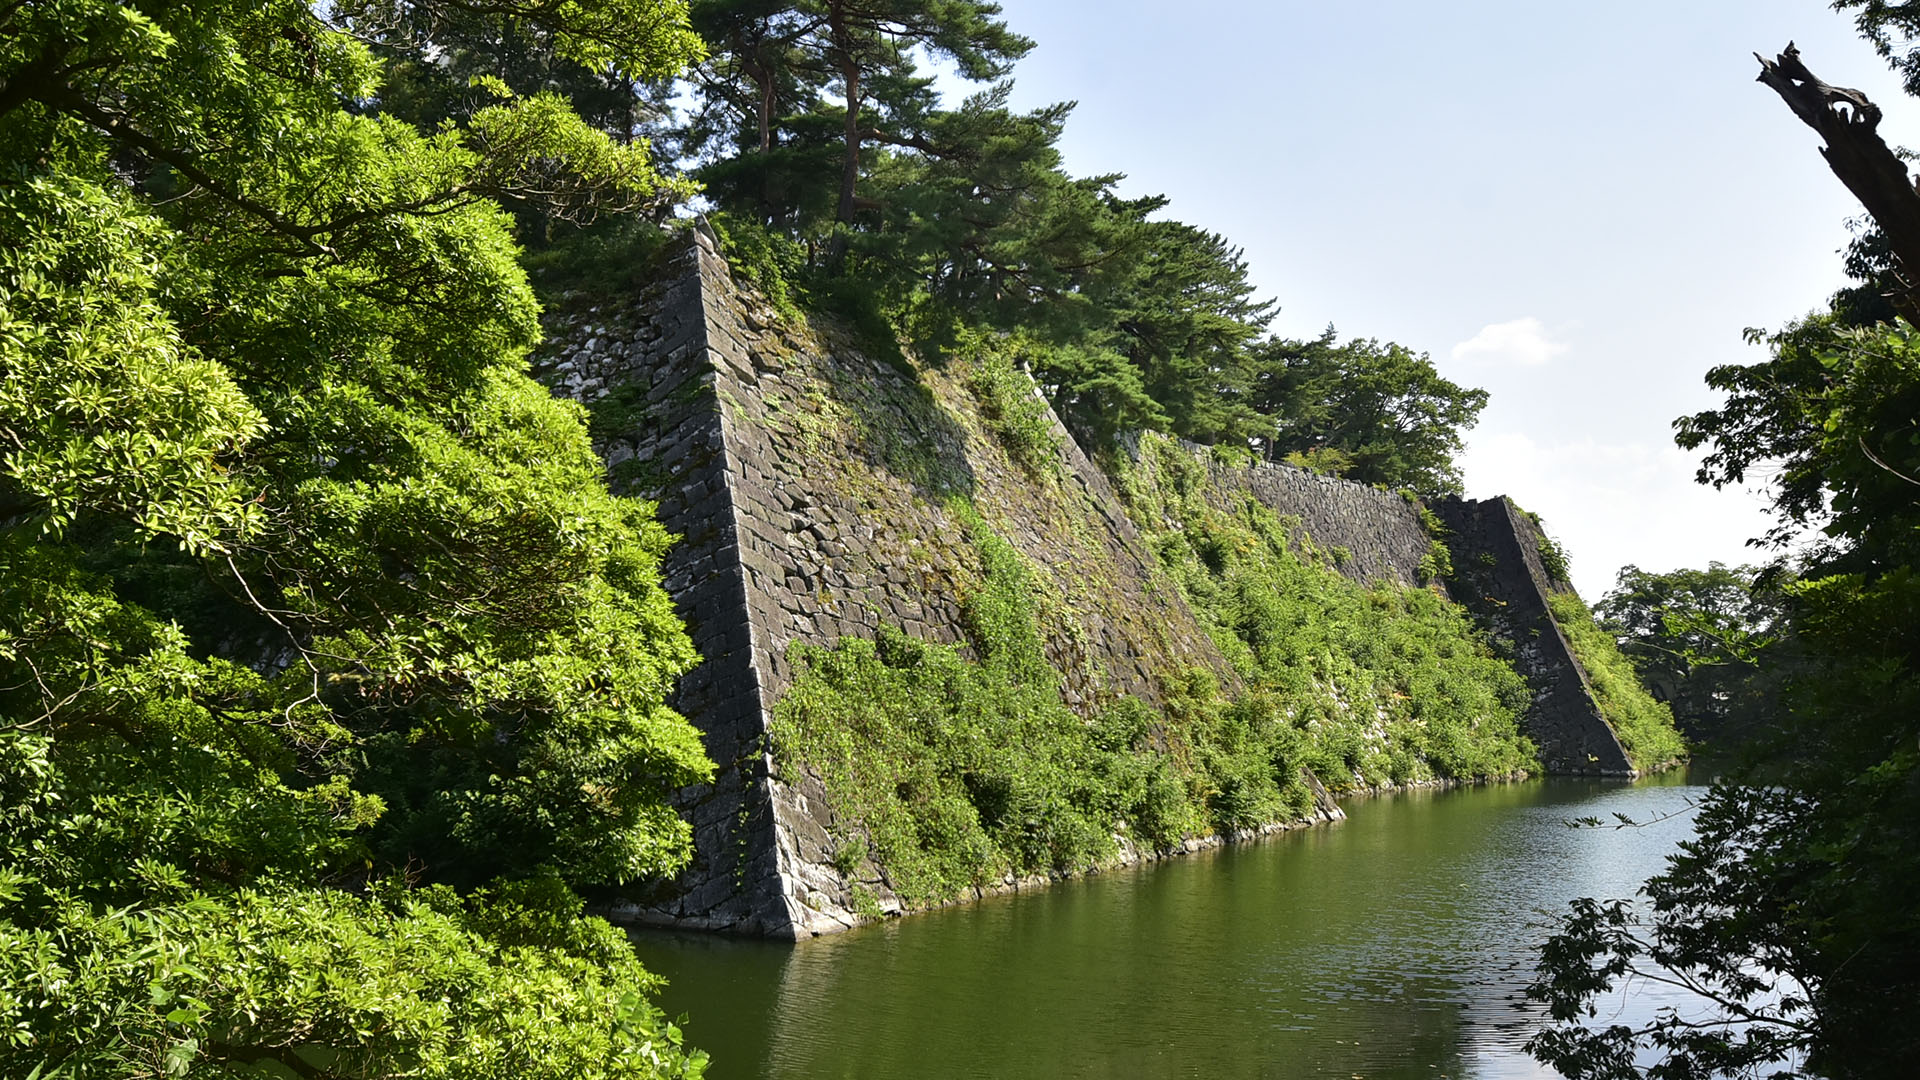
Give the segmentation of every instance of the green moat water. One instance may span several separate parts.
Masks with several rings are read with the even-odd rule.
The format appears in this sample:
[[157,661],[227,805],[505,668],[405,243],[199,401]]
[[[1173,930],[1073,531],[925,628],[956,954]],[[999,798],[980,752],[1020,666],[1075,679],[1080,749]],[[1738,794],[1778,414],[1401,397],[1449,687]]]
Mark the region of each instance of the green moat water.
[[[647,966],[673,980],[662,1001],[669,1012],[689,1012],[688,1037],[714,1055],[712,1078],[1177,1077],[1514,1077],[1548,1075],[1520,1049],[1538,1020],[1520,997],[1548,922],[1573,896],[1628,896],[1692,828],[1686,813],[1641,828],[1570,830],[1568,819],[1622,813],[1641,821],[1671,815],[1702,792],[1678,774],[1634,785],[1548,781],[1347,802],[1348,821],[1244,845],[1056,885],[1047,890],[911,917],[796,946],[661,933],[637,936]],[[1628,1019],[1659,1003],[1643,995],[1615,1004]]]

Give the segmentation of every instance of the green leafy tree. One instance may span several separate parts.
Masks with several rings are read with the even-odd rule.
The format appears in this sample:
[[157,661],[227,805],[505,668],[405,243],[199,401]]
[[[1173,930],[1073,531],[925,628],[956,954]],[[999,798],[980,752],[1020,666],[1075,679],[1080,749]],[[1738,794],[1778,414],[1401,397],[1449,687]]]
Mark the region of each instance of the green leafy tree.
[[1920,95],[1920,53],[1913,46],[1920,37],[1920,4],[1910,0],[1833,0],[1830,7],[1839,12],[1855,12],[1855,25],[1863,37],[1870,41],[1901,75],[1908,93]]
[[1221,236],[1174,221],[1147,222],[1123,259],[1128,275],[1102,295],[1114,323],[1106,341],[1139,373],[1147,393],[1169,417],[1171,432],[1201,442],[1242,442],[1265,428],[1248,399],[1249,351],[1274,314],[1276,302],[1256,300],[1242,252]]
[[[672,869],[687,857],[688,836],[665,797],[710,772],[694,730],[662,703],[693,655],[657,577],[667,537],[644,506],[608,496],[578,408],[554,400],[524,373],[538,313],[497,200],[510,197],[573,216],[674,198],[638,143],[620,145],[552,95],[515,96],[496,84],[492,102],[433,132],[355,107],[378,99],[380,68],[366,47],[302,3],[122,5],[86,0],[27,0],[0,20],[0,577],[0,1073],[86,1077],[279,1072],[323,1076],[692,1076],[703,1065],[644,997],[652,984],[615,930],[581,915],[577,887]],[[547,30],[559,57],[636,74],[670,68],[692,49],[676,4],[635,1],[519,10]]]
[[[913,90],[911,53],[917,49],[952,62],[963,77],[979,82],[998,78],[1033,45],[993,18],[1001,12],[997,4],[957,0],[810,0],[810,6],[822,18],[824,52],[835,69],[843,110],[843,162],[836,213],[839,222],[850,223],[860,206],[858,184],[861,173],[860,155],[873,123],[865,111],[874,92],[900,86]],[[885,123],[889,118],[884,111],[877,119]]]
[[1735,744],[1767,724],[1776,705],[1781,673],[1790,666],[1785,640],[1785,585],[1780,573],[1749,566],[1729,567],[1716,561],[1706,568],[1654,573],[1630,565],[1620,570],[1615,585],[1595,607],[1595,613],[1614,636],[1648,690],[1672,707],[1675,717],[1692,739]]
[[[1714,369],[1708,381],[1728,394],[1722,406],[1678,421],[1681,444],[1708,447],[1701,478],[1715,484],[1735,483],[1764,466],[1770,476],[1779,541],[1816,526],[1825,534],[1782,595],[1798,655],[1782,693],[1785,706],[1754,770],[1716,784],[1701,803],[1696,836],[1645,889],[1648,906],[1583,901],[1543,953],[1535,996],[1547,1004],[1556,1023],[1532,1043],[1536,1054],[1572,1077],[1641,1076],[1636,1053],[1657,1061],[1645,1075],[1694,1076],[1774,1068],[1830,1076],[1897,1076],[1920,1050],[1911,1011],[1920,994],[1920,921],[1911,902],[1912,883],[1920,878],[1920,673],[1916,673],[1920,596],[1913,539],[1920,522],[1914,475],[1920,475],[1920,343],[1909,326],[1842,329],[1823,316],[1771,337],[1772,358],[1750,367]],[[1698,1009],[1663,1012],[1641,1025],[1592,1026],[1595,997],[1635,972],[1680,985],[1700,996]]]
[[1424,495],[1458,493],[1463,485],[1455,459],[1463,448],[1461,433],[1473,426],[1489,397],[1485,390],[1460,386],[1440,376],[1428,357],[1395,344],[1359,338],[1340,345],[1332,328],[1313,341],[1272,339],[1255,350],[1251,408],[1271,419],[1271,429],[1262,435],[1270,458],[1336,454],[1342,476],[1362,482],[1410,488]]
[[770,194],[774,171],[783,167],[775,152],[786,134],[821,134],[813,118],[832,117],[838,128],[837,178],[832,199],[833,221],[849,226],[861,210],[880,205],[859,191],[871,163],[862,159],[867,145],[916,141],[918,124],[935,103],[930,80],[917,74],[915,56],[950,61],[963,77],[977,82],[997,79],[1033,45],[998,21],[998,4],[920,0],[706,0],[695,5],[695,21],[716,45],[715,59],[700,69],[704,101],[696,116],[697,146],[715,148],[724,159],[729,141],[737,162],[728,172],[758,174],[762,194]]
[[685,153],[702,163],[698,172],[710,199],[756,226],[772,227],[789,234],[809,232],[832,220],[842,149],[840,124],[823,110],[821,98],[832,76],[817,39],[823,23],[818,15],[786,0],[697,0],[691,6],[692,24],[712,46],[709,58],[690,72],[697,90],[683,136]]

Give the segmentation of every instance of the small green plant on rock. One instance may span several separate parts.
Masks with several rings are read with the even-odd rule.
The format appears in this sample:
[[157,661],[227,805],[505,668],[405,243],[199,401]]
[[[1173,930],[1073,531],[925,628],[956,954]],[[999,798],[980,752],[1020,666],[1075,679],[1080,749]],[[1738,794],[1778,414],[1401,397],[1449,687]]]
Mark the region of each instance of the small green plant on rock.
[[867,845],[864,839],[856,836],[841,838],[831,856],[831,863],[842,877],[850,877],[867,857]]
[[1004,344],[979,334],[967,334],[961,348],[973,354],[972,367],[965,384],[979,403],[981,413],[1010,457],[1032,476],[1045,476],[1057,471],[1060,446],[1045,400],[1040,397],[1031,376],[1017,366]]
[[851,908],[854,914],[864,921],[877,921],[884,918],[885,913],[881,907],[877,897],[871,888],[863,884],[855,884],[850,891]]
[[1430,542],[1427,550],[1417,564],[1417,572],[1422,583],[1430,583],[1443,581],[1452,577],[1454,573],[1450,547],[1443,541],[1436,538]]
[[1542,565],[1550,582],[1566,582],[1570,580],[1570,570],[1567,555],[1563,547],[1543,530],[1538,533],[1538,552]]

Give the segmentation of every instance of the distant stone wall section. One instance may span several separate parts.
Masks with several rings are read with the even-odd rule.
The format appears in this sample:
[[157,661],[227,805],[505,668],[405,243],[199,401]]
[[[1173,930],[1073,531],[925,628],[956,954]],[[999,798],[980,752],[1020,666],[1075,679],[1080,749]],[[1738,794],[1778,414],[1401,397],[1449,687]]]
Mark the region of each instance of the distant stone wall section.
[[[1523,723],[1538,747],[1547,774],[1631,777],[1638,774],[1601,713],[1586,675],[1546,604],[1549,593],[1574,591],[1570,581],[1551,579],[1539,554],[1543,537],[1534,521],[1503,497],[1483,501],[1443,498],[1429,505],[1447,529],[1446,543],[1455,573],[1445,587],[1450,596],[1471,610],[1497,641],[1506,643],[1515,666],[1531,688],[1534,700]],[[1364,581],[1392,580],[1406,585],[1424,584],[1419,567],[1434,539],[1421,523],[1418,506],[1398,494],[1280,464],[1230,465],[1214,461],[1210,466],[1210,493],[1248,493],[1278,513],[1299,519],[1303,531],[1322,553],[1345,549],[1334,565],[1348,577]]]
[[1209,454],[1211,488],[1217,492],[1245,492],[1281,515],[1298,518],[1302,529],[1323,554],[1340,548],[1344,556],[1334,566],[1348,577],[1368,582],[1386,580],[1406,585],[1424,585],[1419,569],[1433,539],[1422,526],[1416,505],[1399,494],[1282,464],[1257,463],[1239,466],[1213,461]]
[[1572,592],[1571,583],[1552,579],[1540,557],[1542,536],[1534,522],[1504,497],[1475,501],[1455,498],[1436,501],[1431,507],[1448,528],[1454,570],[1452,595],[1481,618],[1496,638],[1510,641],[1515,665],[1532,690],[1534,702],[1527,717],[1527,732],[1539,747],[1543,765],[1549,774],[1630,777],[1638,775],[1613,731],[1600,712],[1587,676],[1546,604],[1550,592]]

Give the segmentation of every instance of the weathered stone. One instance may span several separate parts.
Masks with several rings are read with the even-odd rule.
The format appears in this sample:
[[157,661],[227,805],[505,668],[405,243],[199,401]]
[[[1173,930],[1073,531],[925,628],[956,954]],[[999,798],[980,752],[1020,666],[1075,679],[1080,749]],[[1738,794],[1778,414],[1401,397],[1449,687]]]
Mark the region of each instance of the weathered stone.
[[1586,675],[1546,603],[1550,591],[1573,591],[1570,583],[1552,579],[1540,557],[1542,537],[1534,523],[1503,497],[1479,501],[1452,499],[1439,501],[1434,509],[1447,526],[1457,582],[1456,598],[1489,625],[1495,636],[1515,641],[1515,665],[1534,693],[1534,705],[1526,717],[1527,732],[1539,746],[1542,762],[1549,773],[1631,777],[1636,772],[1611,728],[1602,717]]
[[[968,649],[960,598],[980,581],[979,555],[945,498],[961,492],[1034,569],[1065,610],[1046,630],[1050,657],[1068,674],[1064,700],[1087,716],[1124,694],[1160,704],[1162,680],[1189,667],[1211,668],[1230,689],[1239,681],[1174,589],[1168,587],[1112,485],[1049,413],[1061,484],[1038,487],[969,412],[977,406],[952,372],[928,369],[917,379],[862,355],[840,334],[780,322],[761,301],[742,298],[710,238],[695,230],[664,253],[653,285],[606,327],[554,327],[548,355],[533,364],[555,390],[586,397],[623,384],[647,389],[648,415],[598,448],[610,460],[645,460],[659,480],[659,520],[682,539],[666,555],[661,576],[703,659],[682,681],[673,703],[695,723],[720,770],[713,784],[686,790],[676,801],[694,829],[695,859],[676,879],[636,885],[609,911],[627,921],[794,938],[853,926],[852,885],[869,888],[883,911],[900,910],[900,901],[871,863],[847,878],[831,862],[839,824],[817,777],[776,775],[766,749],[772,710],[796,674],[783,653],[794,641],[823,646],[891,624],[915,636]],[[1300,520],[1318,548],[1345,547],[1350,575],[1413,582],[1429,542],[1415,510],[1400,497],[1282,467],[1214,467],[1212,485],[1221,496],[1243,491]],[[1540,691],[1545,708],[1565,697],[1564,680]],[[1339,816],[1324,798],[1312,820]],[[1038,885],[1015,879],[996,891]]]

